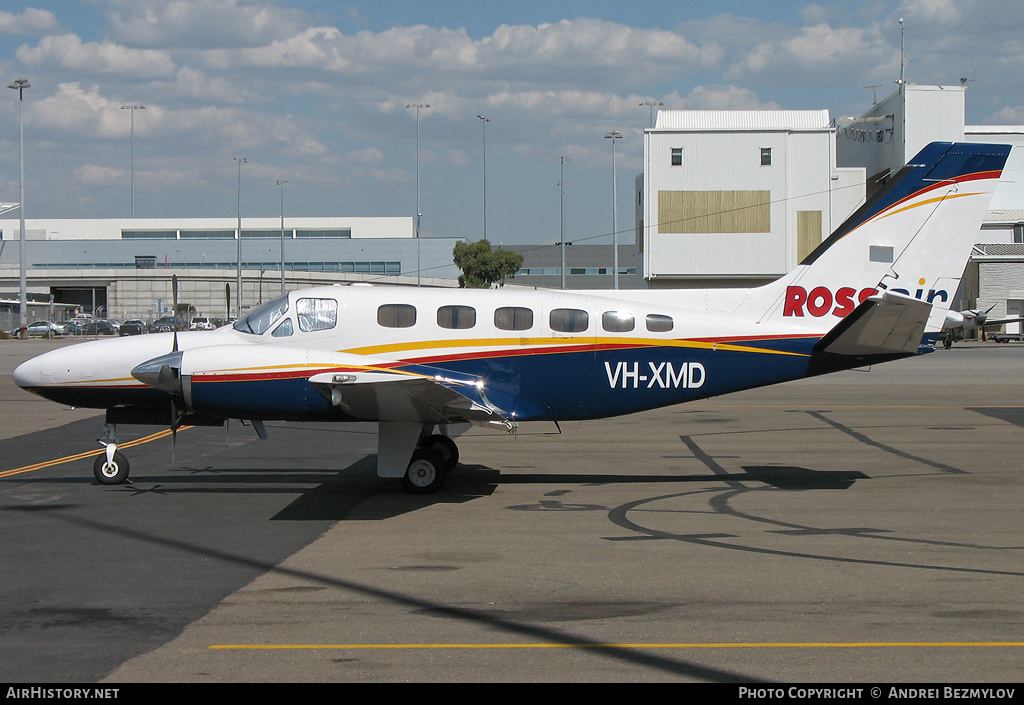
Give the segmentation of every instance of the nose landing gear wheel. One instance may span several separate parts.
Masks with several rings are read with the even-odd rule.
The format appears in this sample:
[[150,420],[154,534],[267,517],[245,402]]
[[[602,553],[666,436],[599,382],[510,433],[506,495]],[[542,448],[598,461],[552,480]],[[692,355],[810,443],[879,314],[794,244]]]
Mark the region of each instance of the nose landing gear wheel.
[[95,478],[100,484],[109,485],[120,484],[126,481],[128,477],[130,469],[127,459],[121,452],[115,451],[112,460],[108,463],[106,453],[99,454],[94,462],[93,470]]
[[415,451],[409,464],[406,473],[401,479],[401,484],[406,491],[415,494],[429,494],[437,492],[443,486],[447,474],[445,461],[441,454],[431,449],[421,448]]

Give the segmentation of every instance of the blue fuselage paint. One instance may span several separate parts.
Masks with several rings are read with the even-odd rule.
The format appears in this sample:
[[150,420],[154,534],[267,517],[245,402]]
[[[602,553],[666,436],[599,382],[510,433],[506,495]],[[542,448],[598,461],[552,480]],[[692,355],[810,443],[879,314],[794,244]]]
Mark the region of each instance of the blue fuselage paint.
[[[431,362],[431,368],[483,380],[486,400],[518,421],[595,419],[621,415],[804,377],[815,339],[762,342],[744,342],[743,346],[763,349],[757,352],[722,349],[710,344],[703,347],[651,346],[529,355],[494,356]],[[219,381],[191,380],[191,406],[198,412],[214,416],[292,420],[351,420],[301,375],[287,378]]]

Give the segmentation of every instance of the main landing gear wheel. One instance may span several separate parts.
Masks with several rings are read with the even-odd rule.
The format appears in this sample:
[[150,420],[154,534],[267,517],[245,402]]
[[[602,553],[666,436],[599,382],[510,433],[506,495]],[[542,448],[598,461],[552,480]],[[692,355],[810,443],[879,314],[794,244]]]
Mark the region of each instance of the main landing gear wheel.
[[120,484],[126,481],[129,475],[130,467],[127,458],[120,451],[115,451],[112,459],[109,463],[105,452],[100,454],[94,462],[93,470],[95,478],[100,484],[109,485]]
[[415,494],[429,494],[437,492],[443,485],[447,475],[447,463],[442,454],[430,448],[417,448],[413,454],[405,474],[401,479],[401,484],[406,491]]
[[450,437],[439,434],[434,434],[429,436],[422,442],[421,447],[433,450],[439,453],[444,461],[446,471],[450,473],[457,467],[459,459],[459,450],[457,445]]

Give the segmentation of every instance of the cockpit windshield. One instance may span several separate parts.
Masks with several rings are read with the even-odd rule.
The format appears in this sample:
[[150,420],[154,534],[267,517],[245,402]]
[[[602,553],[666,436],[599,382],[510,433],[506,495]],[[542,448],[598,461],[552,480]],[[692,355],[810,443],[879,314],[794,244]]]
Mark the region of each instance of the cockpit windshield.
[[265,332],[280,318],[288,311],[289,303],[287,294],[264,304],[253,311],[247,316],[239,320],[234,324],[233,328],[244,333],[261,335]]

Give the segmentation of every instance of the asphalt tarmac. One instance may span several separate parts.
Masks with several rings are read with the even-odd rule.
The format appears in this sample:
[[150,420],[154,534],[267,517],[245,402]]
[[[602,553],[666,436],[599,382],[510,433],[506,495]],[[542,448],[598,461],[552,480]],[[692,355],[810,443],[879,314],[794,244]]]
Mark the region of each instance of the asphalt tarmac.
[[[99,450],[102,413],[67,409],[17,390],[9,375],[18,362],[60,342],[2,341],[0,350],[0,683],[409,682],[708,682],[856,684],[1018,682],[1024,669],[1024,345],[960,344],[927,356],[605,421],[523,427],[517,438],[476,429],[459,439],[462,463],[440,494],[417,498],[374,474],[375,426],[268,424],[269,440],[236,423],[225,429],[190,429],[128,448],[132,484],[104,487],[93,482],[90,457],[47,462]],[[120,440],[147,439],[154,427],[118,427]]]

